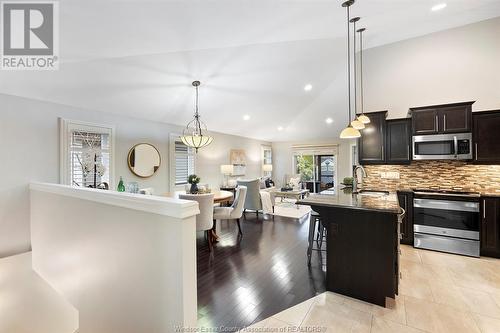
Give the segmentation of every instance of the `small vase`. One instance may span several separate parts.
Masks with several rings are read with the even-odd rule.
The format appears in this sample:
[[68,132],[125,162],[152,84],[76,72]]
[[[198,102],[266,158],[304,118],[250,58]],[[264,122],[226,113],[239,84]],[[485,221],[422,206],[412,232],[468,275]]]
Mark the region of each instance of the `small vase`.
[[196,183],[192,183],[194,184],[191,184],[190,192],[191,194],[195,194],[198,193],[198,187]]

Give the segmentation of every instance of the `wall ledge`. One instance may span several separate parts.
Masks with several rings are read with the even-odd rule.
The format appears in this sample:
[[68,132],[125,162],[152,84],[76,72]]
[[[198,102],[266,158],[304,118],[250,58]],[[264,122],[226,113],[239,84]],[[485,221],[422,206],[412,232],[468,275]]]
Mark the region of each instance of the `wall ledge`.
[[119,192],[114,191],[98,190],[87,188],[80,188],[57,184],[33,182],[29,184],[30,191],[36,191],[67,196],[95,202],[105,204],[136,210],[148,212],[176,218],[183,219],[199,214],[198,202],[172,198]]

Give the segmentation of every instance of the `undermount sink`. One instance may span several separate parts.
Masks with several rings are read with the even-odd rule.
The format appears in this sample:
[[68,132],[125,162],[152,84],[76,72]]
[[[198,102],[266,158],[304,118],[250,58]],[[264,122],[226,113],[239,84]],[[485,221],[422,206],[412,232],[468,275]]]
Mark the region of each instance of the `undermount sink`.
[[355,194],[365,196],[369,196],[378,197],[390,195],[388,191],[369,190],[360,190],[352,193]]

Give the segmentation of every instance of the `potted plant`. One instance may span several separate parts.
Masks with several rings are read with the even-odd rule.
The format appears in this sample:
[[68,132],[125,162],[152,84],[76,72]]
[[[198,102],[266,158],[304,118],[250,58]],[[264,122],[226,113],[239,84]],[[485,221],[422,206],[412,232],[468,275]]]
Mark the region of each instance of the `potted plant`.
[[193,174],[188,176],[188,183],[191,184],[190,193],[193,194],[199,193],[198,192],[198,188],[197,184],[200,182],[200,178],[197,175]]

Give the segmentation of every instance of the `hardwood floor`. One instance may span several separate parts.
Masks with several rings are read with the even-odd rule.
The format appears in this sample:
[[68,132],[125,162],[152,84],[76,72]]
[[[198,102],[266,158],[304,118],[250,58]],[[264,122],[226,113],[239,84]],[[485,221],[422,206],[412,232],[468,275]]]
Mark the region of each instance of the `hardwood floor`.
[[218,233],[221,239],[214,247],[213,255],[208,250],[208,246],[201,232],[197,241],[198,305],[198,326],[203,327],[224,327],[227,332],[235,331],[266,318],[325,291],[324,275],[318,255],[313,253],[311,269],[307,268],[306,259],[308,220],[299,221],[278,216],[273,220],[263,218],[261,213],[257,219],[254,213],[247,213],[247,218],[241,220],[243,237],[239,239],[236,221],[222,221]]

